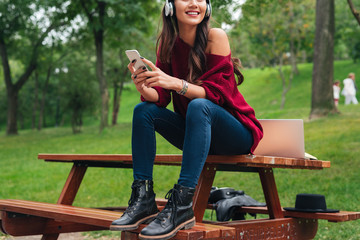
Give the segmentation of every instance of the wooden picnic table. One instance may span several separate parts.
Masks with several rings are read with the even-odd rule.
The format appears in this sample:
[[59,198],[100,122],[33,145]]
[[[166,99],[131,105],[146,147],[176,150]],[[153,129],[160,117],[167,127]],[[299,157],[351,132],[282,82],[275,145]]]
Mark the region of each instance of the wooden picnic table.
[[[224,156],[209,155],[200,176],[194,197],[194,211],[196,219],[196,225],[190,230],[180,230],[174,238],[179,239],[303,239],[313,239],[316,235],[318,224],[318,219],[323,219],[335,222],[339,222],[360,219],[360,213],[355,212],[323,213],[308,213],[285,211],[281,206],[275,181],[273,169],[278,168],[319,170],[330,167],[330,162],[326,161],[262,156],[248,155]],[[100,230],[108,230],[112,221],[120,217],[125,207],[109,207],[101,209],[84,208],[72,206],[87,169],[89,167],[132,168],[132,156],[128,154],[39,154],[37,158],[49,162],[61,162],[73,164],[62,191],[56,204],[11,199],[0,200],[1,226],[2,231],[14,236],[23,236],[39,234],[43,234],[42,239],[57,239],[60,233]],[[254,172],[259,174],[262,187],[267,207],[242,207],[237,210],[241,212],[269,214],[269,218],[226,222],[203,221],[203,217],[206,209],[212,207],[207,202],[215,175],[217,171]],[[156,155],[155,164],[181,166],[181,155]],[[122,232],[122,239],[137,239],[138,234],[145,225],[141,225],[138,229]],[[158,199],[157,203],[160,210],[164,205],[166,200]]]

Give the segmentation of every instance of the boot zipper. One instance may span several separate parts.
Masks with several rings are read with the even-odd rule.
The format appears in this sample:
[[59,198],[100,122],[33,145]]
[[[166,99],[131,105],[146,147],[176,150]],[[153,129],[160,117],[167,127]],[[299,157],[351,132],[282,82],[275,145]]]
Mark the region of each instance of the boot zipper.
[[147,191],[148,193],[148,180],[145,180],[146,193]]

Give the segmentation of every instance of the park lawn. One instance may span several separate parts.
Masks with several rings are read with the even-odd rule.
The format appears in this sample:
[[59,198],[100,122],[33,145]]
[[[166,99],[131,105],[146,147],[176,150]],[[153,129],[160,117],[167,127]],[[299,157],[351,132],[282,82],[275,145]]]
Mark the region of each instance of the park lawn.
[[[296,193],[312,193],[325,194],[328,208],[355,211],[360,211],[360,176],[360,105],[343,106],[343,99],[339,108],[341,114],[309,122],[312,64],[301,64],[299,67],[301,74],[295,77],[292,89],[287,96],[287,101],[283,110],[279,110],[281,89],[280,81],[272,69],[253,69],[243,71],[246,79],[240,89],[249,103],[254,107],[259,118],[299,118],[304,119],[306,151],[322,160],[331,160],[331,168],[323,170],[299,170],[275,169],[275,175],[282,206],[294,206]],[[73,135],[70,127],[47,128],[39,132],[34,130],[21,130],[19,136],[5,137],[3,129],[0,135],[0,198],[14,198],[55,203],[72,164],[56,163],[48,163],[37,159],[37,153],[101,153],[106,154],[131,153],[130,139],[131,135],[131,111],[139,100],[136,90],[130,86],[124,91],[118,126],[109,127],[99,134],[98,126],[85,126],[81,134]],[[127,205],[133,173],[130,169],[113,169],[91,168],[86,175],[74,205],[88,207]],[[250,173],[234,173],[224,172],[217,175],[214,185],[220,187],[230,186],[234,188],[243,190],[258,201],[264,201],[258,174]],[[326,221],[319,221],[319,229],[316,239],[360,239],[360,221],[340,223],[330,223]],[[179,171],[178,167],[155,166],[154,172],[155,190],[158,198],[163,198],[176,181]],[[360,69],[358,64],[347,61],[335,63],[335,78],[343,79],[351,69]],[[157,153],[181,153],[159,136]],[[96,238],[103,235],[119,236],[119,233],[104,232],[98,233],[90,233],[91,237]],[[211,211],[207,211],[206,218],[211,219]]]

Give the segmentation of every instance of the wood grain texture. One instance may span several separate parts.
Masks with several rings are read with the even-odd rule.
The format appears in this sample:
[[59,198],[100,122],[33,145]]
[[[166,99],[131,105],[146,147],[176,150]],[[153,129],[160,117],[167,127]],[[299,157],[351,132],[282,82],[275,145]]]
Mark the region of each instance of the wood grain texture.
[[[267,156],[247,155],[209,155],[206,161],[208,163],[228,165],[235,165],[249,167],[263,167],[282,168],[305,169],[321,169],[330,167],[330,161],[313,160]],[[38,159],[49,161],[62,162],[73,162],[77,161],[98,162],[98,161],[105,162],[120,162],[132,165],[132,158],[131,154],[38,154]],[[176,165],[181,165],[182,156],[177,154],[166,154],[162,155],[156,155],[155,164]]]

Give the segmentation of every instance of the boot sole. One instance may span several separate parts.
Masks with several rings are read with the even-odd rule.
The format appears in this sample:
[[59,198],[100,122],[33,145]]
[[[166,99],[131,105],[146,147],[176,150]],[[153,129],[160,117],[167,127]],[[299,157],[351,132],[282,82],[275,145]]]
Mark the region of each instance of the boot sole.
[[110,225],[110,230],[113,231],[118,231],[133,230],[137,229],[139,226],[139,225],[148,221],[150,221],[157,216],[158,213],[151,215],[146,217],[142,219],[141,219],[135,223],[130,225]]
[[148,239],[153,240],[166,240],[171,238],[175,236],[178,231],[182,229],[186,229],[184,230],[190,229],[195,226],[195,217],[193,217],[193,218],[181,224],[172,231],[166,234],[153,236],[139,234],[139,239],[144,240]]

